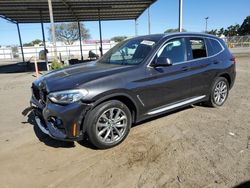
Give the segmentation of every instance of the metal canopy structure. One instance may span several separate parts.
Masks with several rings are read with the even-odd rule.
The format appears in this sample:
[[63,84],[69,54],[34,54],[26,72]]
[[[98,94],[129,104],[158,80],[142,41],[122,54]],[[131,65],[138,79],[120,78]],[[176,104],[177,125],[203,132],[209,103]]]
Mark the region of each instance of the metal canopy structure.
[[21,23],[41,23],[42,32],[44,47],[46,63],[48,69],[48,62],[46,53],[46,49],[43,23],[51,23],[53,40],[54,52],[54,58],[58,59],[57,58],[57,54],[55,42],[55,27],[54,22],[78,22],[78,26],[80,43],[81,60],[83,60],[82,47],[81,40],[80,21],[99,21],[100,43],[101,47],[100,48],[101,55],[103,55],[101,25],[101,21],[106,20],[136,20],[143,13],[145,9],[149,8],[156,0],[0,0],[0,17],[9,21],[16,24],[18,32],[23,62],[25,61],[19,25]]
[[[55,22],[62,22],[85,21],[98,21],[99,19],[104,20],[128,20],[137,19],[150,5],[157,0],[52,0],[53,8],[53,14]],[[44,23],[50,22],[49,9],[48,4],[48,0],[2,0],[0,3],[0,16],[16,23],[41,23],[41,15]]]

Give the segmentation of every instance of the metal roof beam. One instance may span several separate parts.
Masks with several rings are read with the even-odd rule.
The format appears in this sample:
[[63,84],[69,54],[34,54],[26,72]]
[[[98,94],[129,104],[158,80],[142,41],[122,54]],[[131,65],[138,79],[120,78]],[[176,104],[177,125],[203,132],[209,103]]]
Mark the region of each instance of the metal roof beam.
[[80,21],[79,20],[77,16],[74,12],[70,5],[68,4],[66,0],[62,0],[63,3],[71,13],[76,19],[76,21]]
[[[114,20],[125,19],[127,16],[127,19],[137,19],[144,11],[149,6],[157,0],[53,0],[53,6],[54,18],[56,22],[60,22],[83,21],[97,21],[98,13],[98,9],[102,10],[100,15],[102,20]],[[22,23],[40,23],[40,20],[36,18],[40,15],[41,10],[45,22],[49,22],[48,15],[49,14],[48,7],[48,0],[9,0],[0,1],[0,13],[3,18]]]
[[[126,9],[134,8],[143,9],[148,6],[146,4],[140,5],[127,4],[121,5],[114,4],[112,5],[100,5],[86,6],[82,6],[72,5],[69,7],[73,10],[78,9],[97,9],[99,8],[103,10],[108,9]],[[23,10],[27,11],[35,9],[48,9],[48,6],[44,5],[32,5],[22,6],[14,5],[10,6],[0,5],[0,10]],[[53,9],[70,9],[64,5],[53,5]]]
[[[81,5],[84,4],[90,5],[101,4],[105,5],[106,4],[129,4],[127,3],[136,4],[151,4],[152,2],[152,0],[144,0],[140,1],[136,0],[125,0],[117,1],[119,0],[107,1],[108,0],[104,1],[103,0],[97,1],[86,1],[82,0],[78,1],[67,0],[68,3]],[[17,4],[21,5],[38,4],[47,4],[47,1],[45,0],[44,1],[30,0],[24,1],[26,0],[14,1],[16,0],[12,0],[8,1],[1,1],[0,4],[10,5]],[[61,4],[61,0],[57,0],[57,1],[54,0],[53,3],[54,4]]]
[[[135,18],[133,17],[122,17],[118,18],[108,17],[110,18],[105,18],[104,17],[105,21],[109,21],[124,20],[132,20]],[[22,20],[21,20],[18,22],[23,24],[26,23],[37,23],[41,20],[34,20],[30,21],[29,19],[24,20],[26,19]],[[75,20],[74,18],[70,19],[69,17],[66,22],[65,19],[58,19],[54,20],[58,23],[67,22],[74,22]],[[90,18],[83,19],[80,21],[98,21],[98,18],[97,18],[90,17]],[[44,20],[44,23],[48,23],[50,21],[48,20]]]
[[12,23],[18,24],[17,23],[16,21],[9,18],[3,15],[0,15],[0,18],[2,18]]
[[[131,16],[129,15],[134,15],[134,16],[139,14],[141,12],[133,12],[125,13],[127,12],[123,12],[115,14],[118,17],[122,15],[127,16],[125,15]],[[13,19],[18,18],[30,18],[30,16],[28,15],[18,14],[14,14],[10,17]],[[87,13],[81,12],[83,13],[78,13],[79,18],[80,17],[84,17],[97,16],[95,13]],[[70,16],[75,17],[71,14],[69,13],[67,13],[63,15],[54,13],[55,16],[58,17],[63,17]],[[103,16],[113,16],[114,14],[105,12],[101,14],[101,18]],[[43,14],[43,18],[49,17],[49,15],[47,14]],[[37,18],[40,18],[40,15],[35,15],[34,13],[33,18],[39,17]]]

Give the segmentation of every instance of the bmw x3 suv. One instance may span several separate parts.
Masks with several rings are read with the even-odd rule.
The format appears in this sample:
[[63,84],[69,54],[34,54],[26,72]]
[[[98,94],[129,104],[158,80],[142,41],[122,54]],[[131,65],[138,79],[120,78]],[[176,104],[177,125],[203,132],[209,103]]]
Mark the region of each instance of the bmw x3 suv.
[[125,40],[111,49],[97,61],[71,66],[50,72],[33,82],[32,91],[31,105],[34,110],[36,123],[42,131],[55,139],[70,141],[81,141],[86,135],[92,144],[98,148],[110,148],[122,142],[127,136],[132,125],[146,119],[154,117],[188,105],[201,102],[213,107],[219,107],[224,104],[233,85],[236,76],[235,59],[222,39],[207,34],[187,32],[183,33],[163,34],[141,36]]

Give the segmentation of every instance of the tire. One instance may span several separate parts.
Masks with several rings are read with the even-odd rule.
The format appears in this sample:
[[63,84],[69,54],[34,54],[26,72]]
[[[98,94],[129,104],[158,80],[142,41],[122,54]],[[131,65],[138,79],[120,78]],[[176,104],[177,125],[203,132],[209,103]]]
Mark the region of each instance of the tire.
[[219,107],[223,105],[227,99],[229,92],[229,85],[227,79],[223,77],[219,77],[214,80],[216,81],[214,81],[210,91],[210,95],[209,99],[206,103],[206,105],[213,107]]
[[119,101],[115,100],[111,100],[106,102],[102,103],[94,108],[88,115],[87,120],[87,134],[91,143],[95,146],[100,149],[105,149],[113,147],[123,142],[127,136],[130,130],[132,122],[132,118],[131,113],[127,106],[123,103]]

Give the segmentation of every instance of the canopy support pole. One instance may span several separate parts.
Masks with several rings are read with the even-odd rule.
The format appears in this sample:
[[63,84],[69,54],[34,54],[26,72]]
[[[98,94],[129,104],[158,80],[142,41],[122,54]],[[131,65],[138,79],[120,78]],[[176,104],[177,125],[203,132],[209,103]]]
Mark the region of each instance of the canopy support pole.
[[148,34],[151,34],[151,24],[150,11],[150,7],[148,7]]
[[21,36],[19,25],[19,23],[16,23],[18,32],[19,40],[21,49],[22,57],[23,62],[25,62],[24,54],[23,50],[23,46]]
[[139,35],[138,34],[138,30],[137,25],[138,27],[137,19],[135,19],[135,36]]
[[180,33],[181,31],[182,33],[182,4],[183,6],[182,0],[179,0],[179,29],[178,27]]
[[52,4],[51,0],[48,0],[49,11],[50,17],[51,28],[52,36],[53,50],[54,54],[54,58],[57,62],[58,60],[57,56],[56,41],[55,26],[54,22],[53,11]]
[[99,27],[100,41],[100,51],[102,57],[103,55],[103,51],[102,38],[102,33],[101,22],[100,13],[100,9],[98,9],[98,13]]
[[45,39],[44,26],[42,14],[42,11],[40,11],[41,26],[42,32],[43,43],[44,49],[45,62],[46,62],[47,71],[49,71],[48,61],[47,54],[46,43]]
[[78,27],[79,37],[80,47],[81,57],[81,61],[83,61],[83,57],[82,46],[81,31],[80,23],[78,20]]

